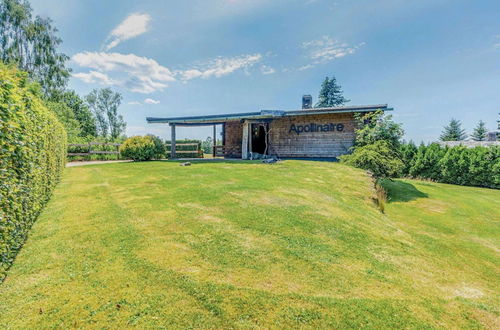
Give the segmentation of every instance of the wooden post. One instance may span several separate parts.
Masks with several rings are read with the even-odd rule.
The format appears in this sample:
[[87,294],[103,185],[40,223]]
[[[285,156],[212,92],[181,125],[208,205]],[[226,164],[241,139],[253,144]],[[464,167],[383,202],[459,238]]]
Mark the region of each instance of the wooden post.
[[176,130],[175,124],[170,124],[171,128],[171,159],[175,159],[176,157]]
[[216,130],[216,125],[213,125],[213,156],[215,159],[216,155],[216,147],[217,143]]
[[251,139],[251,136],[249,130],[250,130],[251,124],[246,121],[243,124],[243,130],[242,135],[243,133],[242,140],[242,159],[249,159],[249,139]]
[[223,123],[222,126],[222,146],[223,146],[222,150],[222,154],[225,159],[226,156],[226,151],[225,147],[226,143],[226,123]]

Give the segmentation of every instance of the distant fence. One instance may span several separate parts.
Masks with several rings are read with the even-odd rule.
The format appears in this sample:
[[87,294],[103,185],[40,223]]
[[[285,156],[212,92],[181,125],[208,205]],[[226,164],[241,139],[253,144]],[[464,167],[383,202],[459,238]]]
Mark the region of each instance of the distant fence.
[[[203,158],[203,151],[201,148],[201,142],[194,140],[185,140],[181,141],[176,141],[176,152],[175,150],[176,155],[180,156],[184,158]],[[168,157],[170,157],[172,152],[171,149],[171,141],[166,141],[166,152]]]
[[[91,143],[79,144],[68,144],[68,150],[75,149],[86,149],[86,151],[79,150],[76,152],[68,152],[68,156],[81,156],[104,155],[120,155],[119,148],[122,145],[119,143],[111,143],[89,142]],[[117,149],[115,150],[102,150],[103,149]],[[95,146],[96,147],[101,150],[95,150]]]
[[[91,142],[89,143],[80,143],[68,144],[68,157],[74,157],[73,160],[83,157],[87,160],[93,160],[97,159],[101,160],[112,159],[120,159],[120,154],[119,149],[121,145],[120,143]],[[176,142],[176,154],[185,158],[203,158],[203,152],[201,148],[201,142],[197,141],[185,140],[183,141]],[[171,145],[170,141],[166,141],[165,145],[166,147],[166,156],[171,157]]]

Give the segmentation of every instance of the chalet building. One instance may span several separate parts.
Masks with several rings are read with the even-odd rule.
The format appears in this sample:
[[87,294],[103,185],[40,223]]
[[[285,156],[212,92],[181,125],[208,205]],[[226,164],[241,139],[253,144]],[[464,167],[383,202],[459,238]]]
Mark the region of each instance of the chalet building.
[[372,112],[378,110],[387,111],[394,110],[385,104],[323,108],[311,108],[312,100],[311,96],[303,96],[303,109],[287,111],[277,110],[264,110],[257,112],[166,118],[156,118],[148,117],[147,122],[151,124],[159,123],[169,124],[171,128],[172,158],[176,158],[175,149],[175,134],[177,126],[204,126],[209,125],[214,127],[214,141],[216,141],[216,127],[221,125],[222,145],[214,146],[214,155],[230,158],[255,159],[270,156],[282,158],[334,158],[347,153],[354,143],[355,135],[355,123],[354,114]]

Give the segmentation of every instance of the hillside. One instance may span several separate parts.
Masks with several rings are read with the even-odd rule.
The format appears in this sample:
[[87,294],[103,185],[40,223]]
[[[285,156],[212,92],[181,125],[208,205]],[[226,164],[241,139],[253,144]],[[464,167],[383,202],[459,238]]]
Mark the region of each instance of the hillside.
[[384,215],[374,206],[372,184],[364,172],[337,163],[286,161],[274,165],[246,162],[196,162],[188,168],[173,162],[126,163],[68,168],[50,203],[34,226],[28,240],[0,288],[0,328],[51,327],[227,327],[476,327],[499,328],[499,286],[500,191],[409,180],[386,181],[391,198]]

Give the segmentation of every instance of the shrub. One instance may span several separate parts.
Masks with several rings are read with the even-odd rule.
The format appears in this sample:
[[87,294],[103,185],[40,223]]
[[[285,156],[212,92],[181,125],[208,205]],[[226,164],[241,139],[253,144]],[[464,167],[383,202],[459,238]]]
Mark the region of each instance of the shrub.
[[165,145],[159,137],[152,135],[148,135],[153,141],[155,147],[154,148],[154,159],[161,159],[166,157],[166,149]]
[[411,177],[418,178],[425,178],[437,181],[441,180],[442,174],[441,168],[439,162],[442,158],[446,152],[447,148],[442,148],[438,143],[433,143],[428,146],[421,144],[418,149],[414,159],[408,173]]
[[412,160],[408,158],[410,153],[406,151],[412,148],[407,145],[400,148],[401,153],[405,166],[411,163],[409,171],[407,175],[414,178],[429,179],[435,181],[453,184],[493,188],[500,189],[500,147],[495,146],[487,147],[483,147],[467,148],[463,146],[451,147],[442,147],[436,143],[428,145],[421,144]]
[[146,161],[156,159],[161,159],[164,155],[163,148],[163,144],[159,138],[155,138],[150,135],[145,136],[135,136],[127,139],[120,147],[120,151],[121,155],[125,158],[131,159],[135,161]]
[[25,241],[29,230],[44,206],[49,199],[65,165],[67,136],[63,126],[57,119],[54,113],[41,102],[39,85],[31,84],[26,74],[0,63],[0,281],[2,281],[8,268]]
[[400,155],[403,162],[402,176],[408,176],[413,165],[414,165],[415,157],[418,151],[418,149],[415,144],[411,141],[409,143],[405,143],[401,145],[400,150]]
[[350,165],[370,171],[375,178],[392,177],[397,176],[401,171],[403,167],[403,163],[399,158],[397,152],[393,150],[391,145],[389,142],[381,140],[368,145],[356,148],[354,152],[349,155],[341,156],[342,161]]

